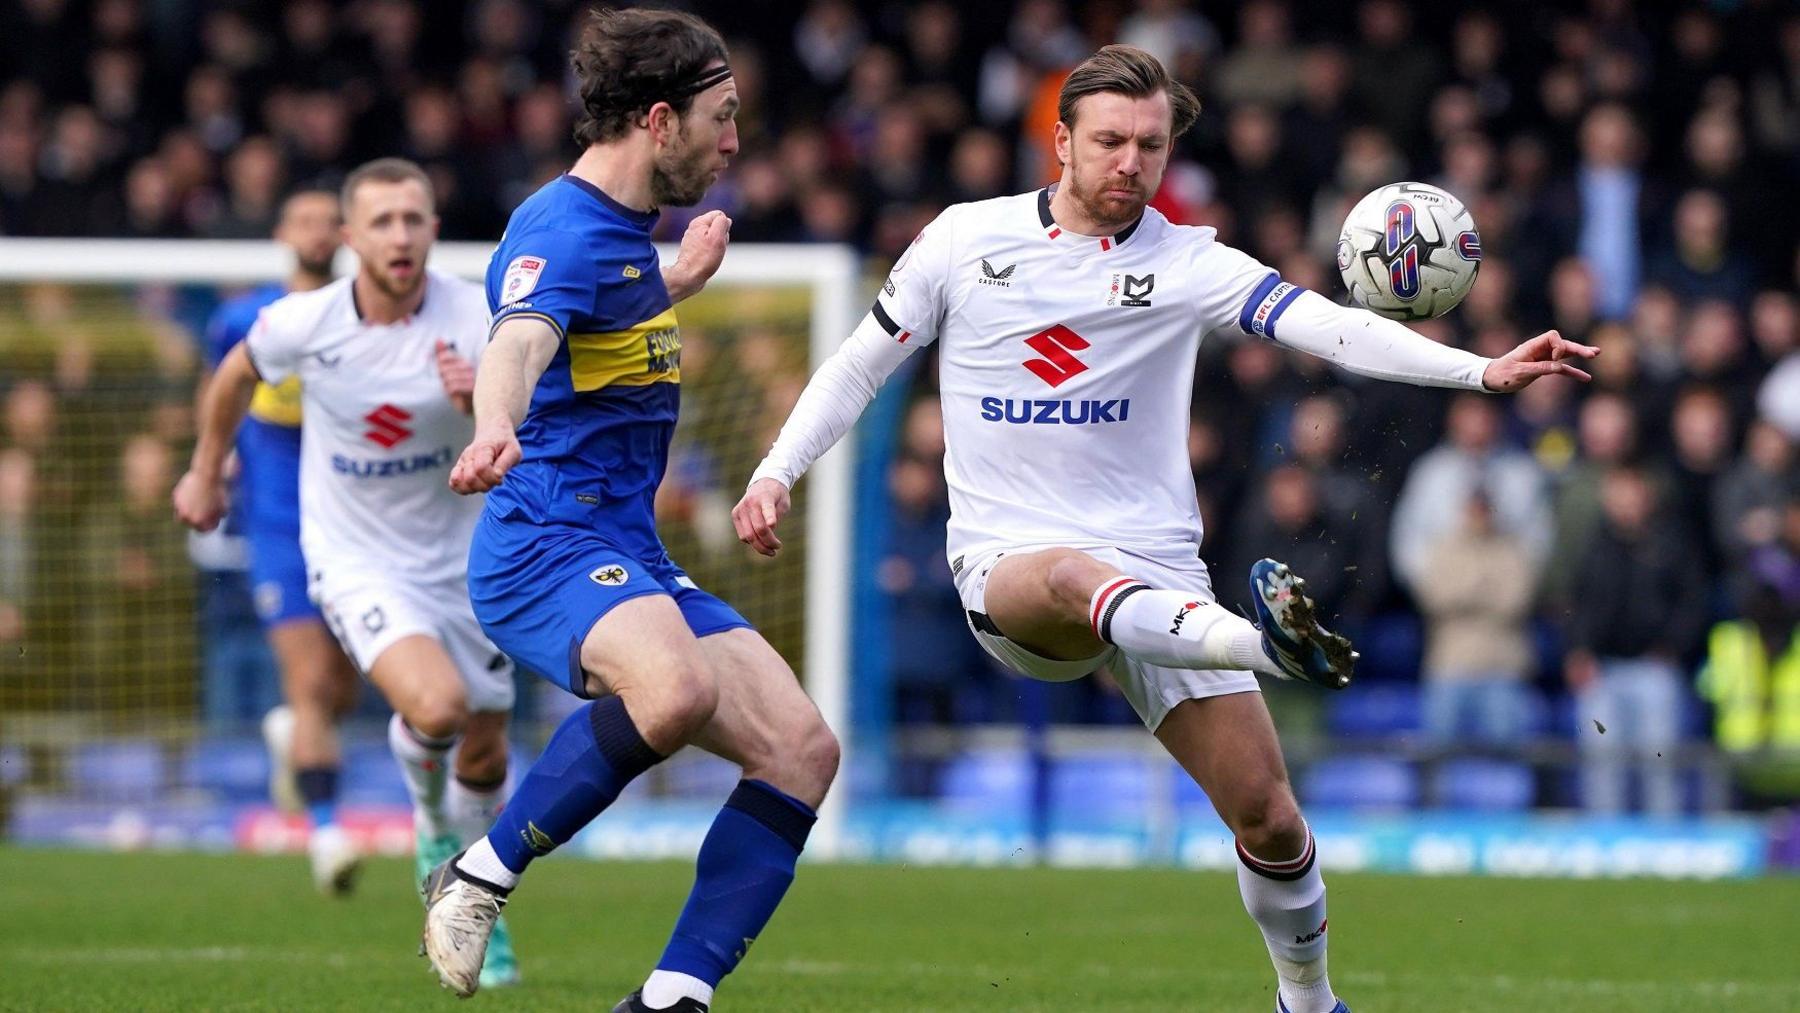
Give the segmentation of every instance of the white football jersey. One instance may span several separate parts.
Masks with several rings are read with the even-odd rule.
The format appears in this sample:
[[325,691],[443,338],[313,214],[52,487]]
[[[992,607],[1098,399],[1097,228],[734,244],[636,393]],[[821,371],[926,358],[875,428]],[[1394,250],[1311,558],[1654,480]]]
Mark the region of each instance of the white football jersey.
[[420,582],[465,579],[468,545],[483,505],[481,496],[458,496],[447,485],[450,468],[473,434],[473,420],[453,406],[444,392],[436,364],[436,343],[441,339],[470,361],[478,360],[486,341],[489,316],[482,288],[437,271],[428,271],[424,300],[417,313],[392,324],[365,323],[355,303],[352,278],[343,278],[315,291],[288,295],[264,308],[244,343],[263,381],[274,384],[297,374],[302,382],[301,543],[309,571],[362,569]]
[[873,314],[902,343],[939,342],[941,395],[947,448],[945,471],[952,509],[947,548],[952,559],[1014,544],[1107,544],[1154,554],[1197,554],[1202,528],[1186,445],[1198,343],[1208,331],[1284,310],[1281,300],[1296,291],[1257,260],[1214,241],[1213,228],[1176,226],[1150,208],[1135,226],[1112,237],[1085,237],[1062,230],[1052,221],[1047,190],[952,207],[926,228],[894,267]]

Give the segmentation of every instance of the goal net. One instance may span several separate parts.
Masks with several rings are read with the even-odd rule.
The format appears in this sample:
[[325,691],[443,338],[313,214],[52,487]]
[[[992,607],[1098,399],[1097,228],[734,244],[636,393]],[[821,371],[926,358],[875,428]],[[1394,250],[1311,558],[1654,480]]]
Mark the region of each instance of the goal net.
[[[211,309],[238,290],[286,277],[289,256],[273,243],[8,240],[0,246],[0,830],[27,839],[123,844],[242,844],[246,818],[267,805],[267,767],[255,724],[263,707],[278,699],[276,674],[235,573],[244,548],[226,538],[192,538],[174,521],[168,497],[192,447],[194,394],[201,372],[200,331]],[[816,362],[848,334],[861,310],[856,258],[842,247],[736,246],[706,290],[678,307],[683,333],[683,411],[656,510],[671,553],[699,583],[742,610],[794,666],[833,727],[847,734],[849,479],[848,449],[826,456],[799,491],[779,559],[754,558],[735,538],[728,513]],[[345,809],[394,802],[398,783],[370,704],[346,745]],[[527,760],[570,698],[530,679],[515,740]],[[648,791],[710,793],[726,772],[697,761],[658,772]],[[433,250],[433,266],[479,281],[491,246],[445,243]],[[835,842],[838,813],[828,810],[816,840],[826,854]],[[346,251],[339,274],[355,269]]]

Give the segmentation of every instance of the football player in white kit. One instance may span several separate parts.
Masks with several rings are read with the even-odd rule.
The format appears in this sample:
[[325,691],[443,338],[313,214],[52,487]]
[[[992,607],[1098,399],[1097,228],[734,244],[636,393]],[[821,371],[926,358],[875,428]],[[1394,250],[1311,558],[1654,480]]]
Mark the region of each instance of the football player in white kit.
[[1071,72],[1061,92],[1054,144],[1063,168],[1059,183],[1038,192],[954,206],[929,224],[895,266],[868,316],[811,380],[733,515],[740,539],[770,556],[781,547],[773,529],[788,508],[790,487],[855,421],[887,376],[919,346],[939,341],[949,494],[948,556],[973,633],[990,653],[1017,673],[1068,681],[1107,665],[1147,726],[1204,790],[1236,837],[1242,898],[1265,939],[1278,975],[1277,1009],[1291,1013],[1343,1010],[1326,977],[1325,889],[1256,675],[1287,676],[1341,689],[1355,660],[1347,642],[1318,626],[1300,580],[1271,559],[1256,564],[1251,577],[1260,626],[1217,605],[1199,549],[1202,529],[1186,449],[1198,342],[1210,331],[1229,330],[1314,353],[1356,373],[1417,384],[1487,391],[1515,391],[1542,375],[1588,376],[1565,360],[1598,354],[1548,331],[1493,361],[1435,343],[1401,325],[1297,288],[1251,257],[1216,242],[1212,228],[1177,226],[1146,205],[1160,183],[1172,142],[1199,114],[1196,99],[1143,50],[1117,45],[1102,49]]
[[[221,469],[257,381],[275,384],[298,374],[302,384],[301,541],[312,595],[346,652],[395,709],[388,737],[414,802],[418,868],[428,871],[486,832],[498,811],[507,771],[506,723],[514,698],[511,661],[486,638],[472,612],[466,585],[467,551],[483,499],[457,495],[447,487],[448,470],[472,435],[473,368],[485,344],[489,317],[483,288],[425,267],[438,224],[429,180],[416,164],[382,158],[354,170],[343,185],[344,239],[361,258],[358,273],[311,292],[291,294],[266,307],[244,340],[223,359],[206,392],[192,464],[173,494],[179,519],[203,531],[217,525],[227,504]],[[311,849],[317,878],[344,886],[355,874],[358,858],[346,839],[320,846]],[[484,986],[507,984],[518,976],[509,941],[498,930],[481,976]]]

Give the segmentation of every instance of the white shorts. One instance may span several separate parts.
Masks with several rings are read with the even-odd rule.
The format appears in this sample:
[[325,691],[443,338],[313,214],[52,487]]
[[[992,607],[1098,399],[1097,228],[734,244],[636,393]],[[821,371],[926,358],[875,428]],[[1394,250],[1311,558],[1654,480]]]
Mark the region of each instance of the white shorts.
[[486,637],[472,611],[465,582],[460,580],[433,584],[417,584],[366,571],[312,570],[308,592],[350,659],[365,675],[382,653],[403,637],[423,634],[441,643],[463,680],[471,712],[510,711],[515,695],[512,661]]
[[[1261,690],[1255,672],[1239,670],[1208,671],[1164,667],[1136,661],[1112,646],[1091,658],[1071,662],[1042,657],[1005,638],[986,616],[985,597],[988,574],[1003,555],[1043,551],[1048,545],[995,550],[968,560],[953,576],[972,632],[984,650],[1012,671],[1044,681],[1072,681],[1106,666],[1146,726],[1154,732],[1171,709],[1182,701]],[[1216,601],[1205,563],[1195,556],[1144,556],[1107,546],[1070,546],[1156,588],[1185,590],[1204,601]]]

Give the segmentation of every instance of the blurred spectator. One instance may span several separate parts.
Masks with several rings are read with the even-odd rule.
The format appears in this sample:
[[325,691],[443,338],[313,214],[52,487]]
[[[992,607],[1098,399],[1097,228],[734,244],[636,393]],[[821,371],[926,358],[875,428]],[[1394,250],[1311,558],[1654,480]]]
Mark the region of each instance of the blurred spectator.
[[95,507],[85,519],[80,558],[85,566],[85,632],[80,645],[82,660],[105,694],[98,707],[136,712],[185,710],[192,706],[196,655],[193,577],[186,557],[185,534],[168,522],[169,496],[174,483],[173,454],[157,437],[141,433],[128,437],[118,460],[118,497]]
[[1650,280],[1666,287],[1679,298],[1692,301],[1716,299],[1737,303],[1748,302],[1754,281],[1748,261],[1729,245],[1727,211],[1724,201],[1712,190],[1692,190],[1682,196],[1675,207],[1672,242],[1654,261],[1648,273]]
[[1570,183],[1575,204],[1571,231],[1574,245],[1593,276],[1607,280],[1594,305],[1598,315],[1608,320],[1628,314],[1643,275],[1642,238],[1647,192],[1641,165],[1644,155],[1641,134],[1629,110],[1612,103],[1596,108],[1583,119],[1580,134],[1580,163]]
[[0,646],[19,643],[25,636],[25,609],[32,589],[34,570],[33,536],[36,466],[31,454],[18,446],[0,451]]
[[1731,411],[1716,389],[1696,385],[1683,390],[1675,402],[1670,421],[1671,452],[1669,492],[1671,513],[1681,525],[1695,536],[1696,570],[1710,590],[1716,590],[1724,567],[1719,543],[1712,535],[1718,528],[1713,490],[1719,488],[1723,476],[1732,464],[1731,455],[1735,440]]
[[1356,13],[1360,40],[1352,58],[1353,68],[1352,89],[1358,110],[1391,138],[1420,137],[1417,127],[1443,72],[1437,46],[1421,45],[1414,40],[1411,10],[1397,0],[1363,0]]
[[1757,549],[1773,542],[1780,533],[1780,511],[1795,481],[1796,467],[1793,441],[1774,425],[1759,419],[1751,425],[1742,457],[1722,478],[1715,488],[1715,537],[1727,565],[1736,568]]
[[1306,90],[1303,81],[1306,73],[1301,52],[1292,38],[1291,11],[1278,0],[1252,0],[1238,10],[1238,41],[1218,65],[1214,87],[1219,99],[1229,105],[1260,104],[1279,109],[1295,104]]
[[[1578,430],[1579,455],[1561,480],[1555,492],[1555,541],[1549,558],[1573,562],[1580,559],[1602,523],[1602,488],[1608,474],[1635,459],[1639,449],[1639,421],[1629,402],[1614,394],[1596,393],[1580,407]],[[1578,572],[1573,566],[1551,566],[1544,575],[1543,588],[1546,600],[1559,612],[1579,607],[1578,601],[1573,598]]]
[[1611,814],[1626,811],[1628,771],[1635,769],[1640,776],[1643,810],[1662,816],[1676,815],[1682,806],[1676,770],[1668,755],[1679,742],[1683,712],[1682,665],[1699,649],[1707,621],[1706,588],[1694,576],[1692,539],[1667,515],[1652,479],[1636,466],[1620,465],[1606,471],[1601,490],[1603,521],[1579,562],[1574,594],[1580,606],[1571,611],[1565,677],[1577,699],[1584,803],[1590,811]]
[[1517,744],[1528,729],[1527,681],[1531,673],[1532,653],[1527,631],[1535,580],[1523,543],[1496,528],[1492,508],[1484,494],[1477,493],[1467,500],[1462,521],[1432,546],[1432,577],[1415,585],[1414,592],[1424,618],[1427,643],[1423,669],[1425,735],[1435,744],[1447,746],[1469,741],[1497,747]]
[[1716,624],[1708,635],[1706,661],[1699,678],[1700,691],[1714,707],[1714,734],[1717,745],[1740,758],[1739,776],[1754,786],[1762,780],[1765,766],[1778,776],[1786,768],[1785,784],[1776,789],[1784,794],[1792,790],[1792,765],[1778,751],[1759,764],[1757,755],[1766,750],[1800,750],[1800,497],[1799,493],[1784,504],[1781,538],[1756,552],[1748,570],[1741,617]]
[[1469,500],[1479,493],[1491,504],[1495,530],[1518,539],[1535,573],[1551,544],[1550,510],[1539,469],[1529,456],[1500,445],[1500,421],[1497,407],[1482,394],[1460,394],[1452,402],[1445,441],[1419,458],[1408,474],[1395,509],[1390,531],[1390,550],[1396,577],[1415,593],[1420,583],[1435,576],[1431,547],[1463,521]]

